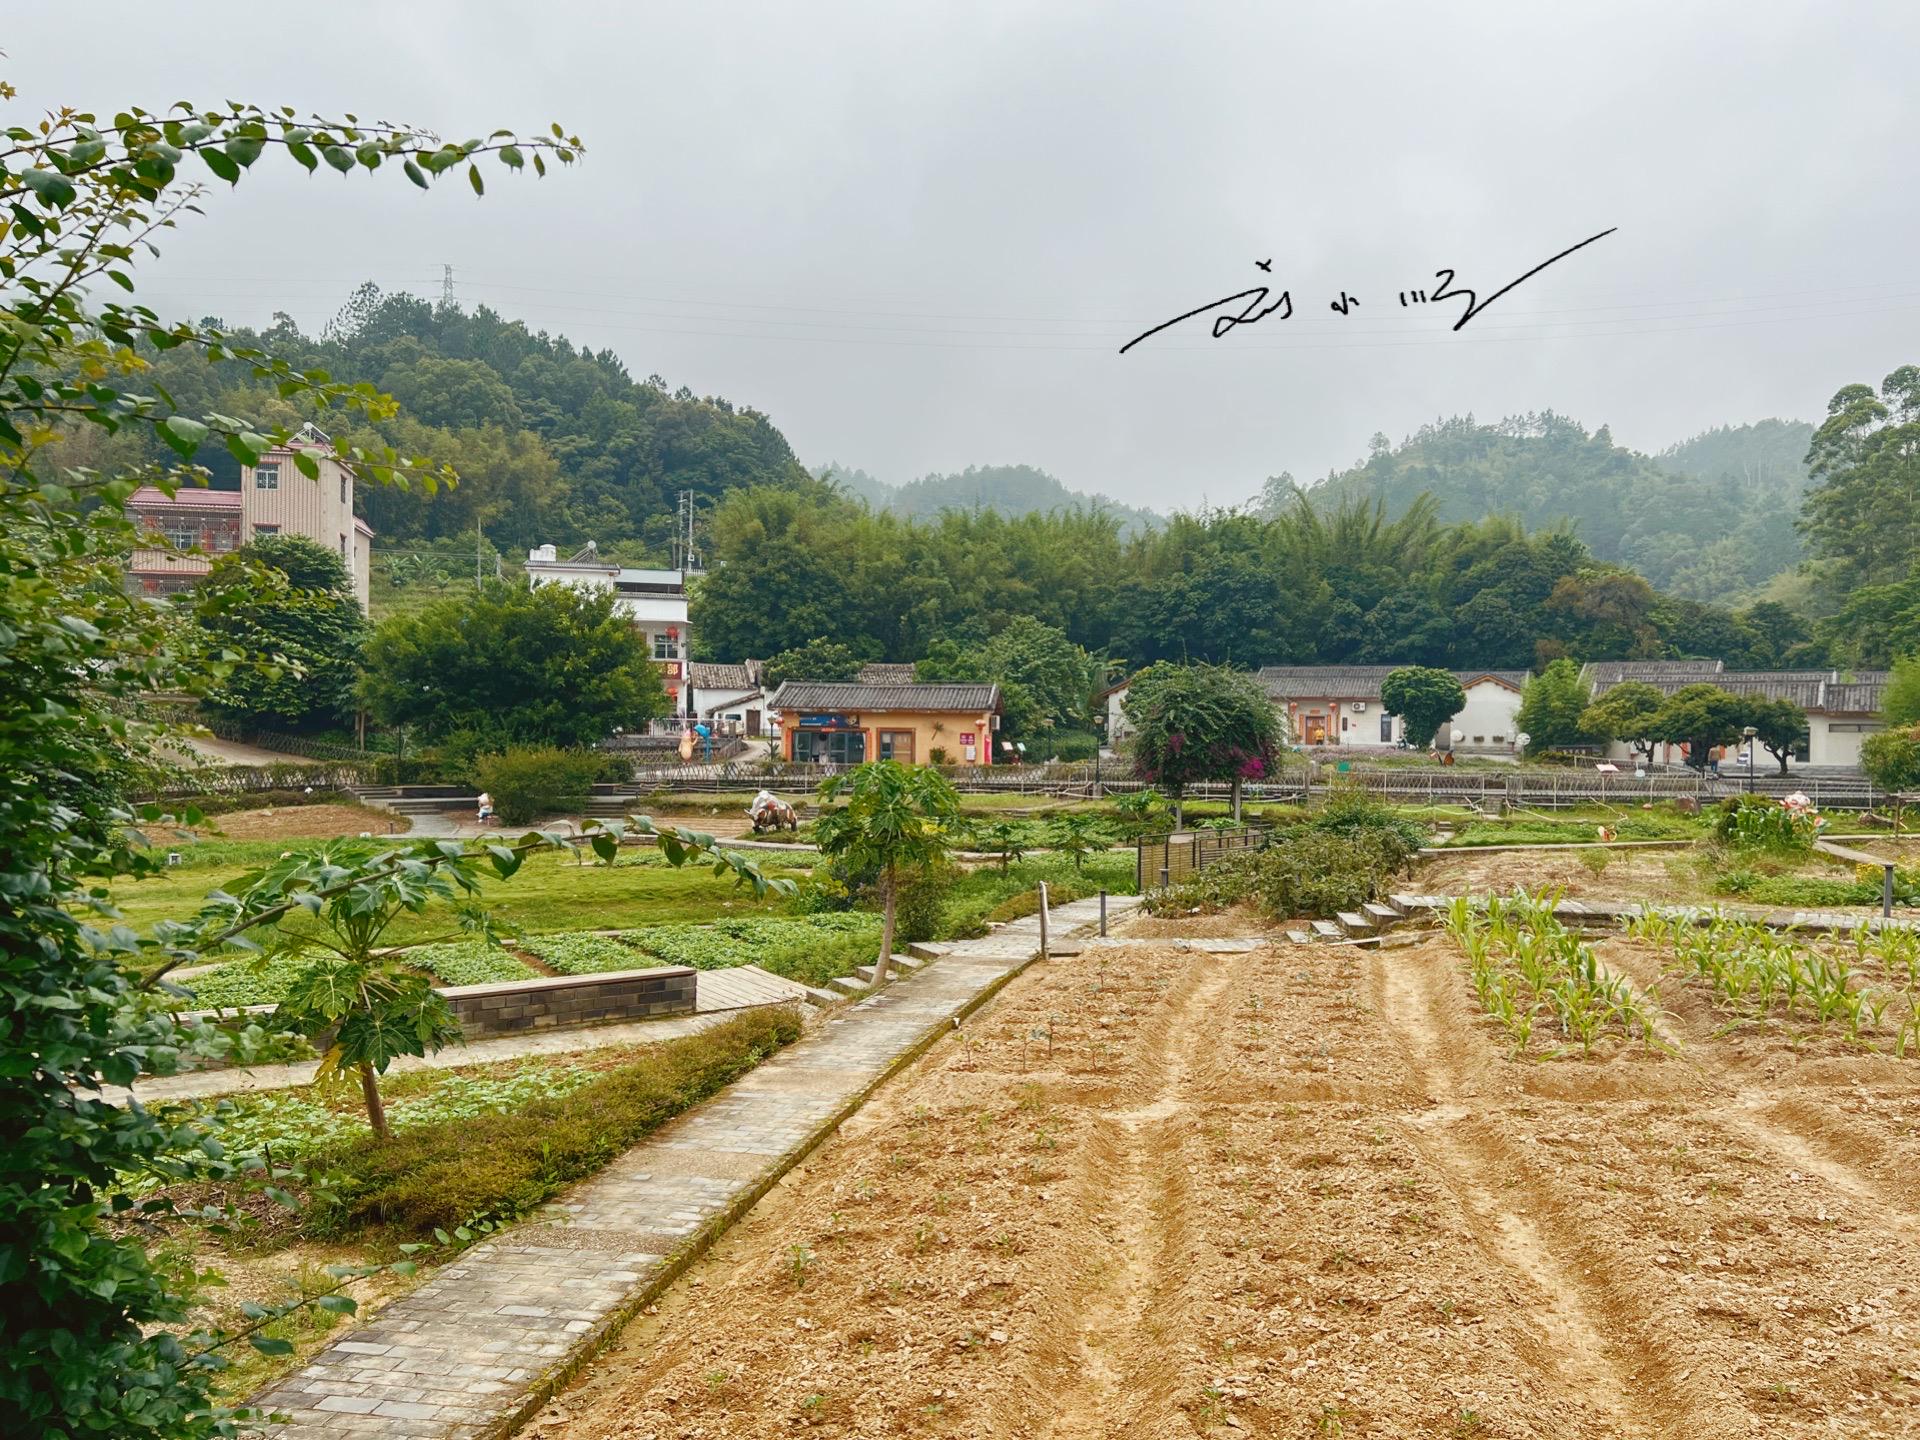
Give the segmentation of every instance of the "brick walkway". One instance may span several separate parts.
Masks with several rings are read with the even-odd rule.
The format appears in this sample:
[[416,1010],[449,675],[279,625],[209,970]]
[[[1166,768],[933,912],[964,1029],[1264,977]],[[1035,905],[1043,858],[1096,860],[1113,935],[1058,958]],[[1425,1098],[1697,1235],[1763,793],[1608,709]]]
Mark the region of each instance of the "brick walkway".
[[[955,944],[937,962],[847,1009],[568,1193],[542,1215],[470,1250],[252,1402],[292,1421],[267,1433],[290,1440],[347,1437],[416,1437],[451,1440],[508,1434],[690,1261],[721,1228],[744,1211],[891,1073],[1038,955],[1038,921],[1022,920],[986,938]],[[1056,935],[1097,923],[1097,900],[1055,908]],[[1114,897],[1109,914],[1122,916],[1138,901]]]

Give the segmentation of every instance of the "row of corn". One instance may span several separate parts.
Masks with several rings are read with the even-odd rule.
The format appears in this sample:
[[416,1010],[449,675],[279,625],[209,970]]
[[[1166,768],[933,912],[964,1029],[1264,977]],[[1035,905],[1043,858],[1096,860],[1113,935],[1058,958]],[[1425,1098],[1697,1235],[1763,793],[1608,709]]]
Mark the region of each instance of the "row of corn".
[[1744,1017],[1812,1020],[1820,1028],[1838,1027],[1853,1044],[1870,1046],[1889,1039],[1897,1056],[1920,1052],[1920,934],[1904,929],[1881,929],[1863,921],[1839,944],[1822,949],[1760,924],[1717,914],[1698,919],[1645,912],[1626,921],[1628,935],[1664,947],[1673,958],[1675,974],[1707,983],[1720,1007]]
[[1609,1034],[1650,1046],[1659,1045],[1657,993],[1643,995],[1600,963],[1592,948],[1559,922],[1554,913],[1561,894],[1556,891],[1534,895],[1522,890],[1509,897],[1491,897],[1481,906],[1464,897],[1454,899],[1442,921],[1467,958],[1470,983],[1483,1009],[1503,1025],[1516,1057],[1525,1056],[1538,1028],[1558,1037],[1546,1059],[1569,1054],[1576,1048],[1585,1057]]

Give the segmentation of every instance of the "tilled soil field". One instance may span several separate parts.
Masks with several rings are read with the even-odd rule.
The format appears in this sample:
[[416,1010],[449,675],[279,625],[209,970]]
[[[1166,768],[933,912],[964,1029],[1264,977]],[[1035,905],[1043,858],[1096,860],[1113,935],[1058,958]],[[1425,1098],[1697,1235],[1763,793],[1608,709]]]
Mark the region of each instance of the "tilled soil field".
[[[532,1427],[543,1437],[980,1436],[1898,1437],[1920,1432],[1920,1062],[1731,1035],[1679,995],[1668,998],[1674,1053],[1609,1045],[1587,1060],[1515,1061],[1471,997],[1453,943],[1435,934],[1390,948],[1276,945],[1215,955],[1149,936],[1037,966],[902,1076],[773,1192]],[[1609,964],[1633,973],[1631,946],[1609,941]]]

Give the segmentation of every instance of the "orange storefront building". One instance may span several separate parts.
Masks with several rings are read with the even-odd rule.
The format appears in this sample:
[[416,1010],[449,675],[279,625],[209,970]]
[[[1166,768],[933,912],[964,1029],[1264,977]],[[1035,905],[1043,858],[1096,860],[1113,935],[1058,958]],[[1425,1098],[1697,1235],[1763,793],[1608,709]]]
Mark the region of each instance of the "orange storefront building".
[[904,763],[993,764],[1001,706],[999,687],[991,684],[881,684],[786,681],[768,703],[780,735],[780,754],[789,761],[850,765],[877,759],[894,759]]

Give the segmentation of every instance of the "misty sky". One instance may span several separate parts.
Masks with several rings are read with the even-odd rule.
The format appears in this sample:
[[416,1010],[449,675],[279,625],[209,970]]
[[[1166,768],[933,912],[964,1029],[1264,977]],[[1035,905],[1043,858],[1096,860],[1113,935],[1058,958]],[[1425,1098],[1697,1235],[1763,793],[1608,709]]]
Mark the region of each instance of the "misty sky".
[[[1554,409],[1651,451],[1713,425],[1778,415],[1817,419],[1835,388],[1920,359],[1914,328],[1920,188],[1911,183],[1920,5],[1550,3],[1546,5],[913,4],[337,4],[320,7],[154,3],[8,7],[5,72],[20,88],[11,124],[61,102],[96,108],[231,98],[422,123],[452,134],[562,122],[589,144],[584,165],[537,182],[490,169],[485,201],[457,182],[425,196],[395,172],[349,178],[268,164],[166,239],[141,295],[160,310],[262,325],[279,309],[316,330],[361,279],[433,296],[451,263],[458,297],[621,355],[633,371],[766,410],[809,466],[836,460],[896,482],[973,463],[1033,463],[1076,487],[1162,508],[1243,502],[1274,472],[1315,477],[1439,416]],[[1212,341],[1200,319],[1118,356],[1139,330],[1263,279],[1252,262],[1266,258],[1297,311]],[[1396,295],[1448,265],[1484,293],[1609,225],[1620,231],[1530,281],[1453,334],[1458,309],[1400,308]],[[1362,303],[1345,319],[1328,308],[1343,287]]]

